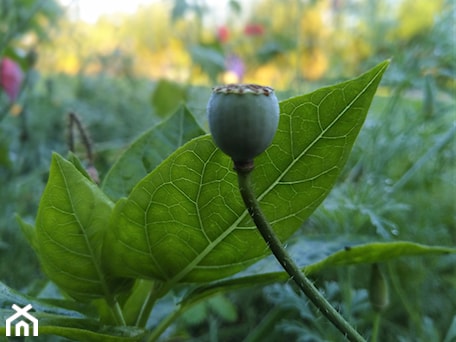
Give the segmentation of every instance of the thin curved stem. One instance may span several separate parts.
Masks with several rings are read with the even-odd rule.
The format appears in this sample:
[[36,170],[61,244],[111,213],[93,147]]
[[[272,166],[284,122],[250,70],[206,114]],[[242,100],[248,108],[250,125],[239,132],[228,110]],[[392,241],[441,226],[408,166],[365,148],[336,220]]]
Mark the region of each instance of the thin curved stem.
[[349,341],[356,342],[366,341],[341,315],[326,299],[299,268],[285,249],[273,230],[263,213],[255,196],[252,188],[250,175],[253,167],[249,168],[241,167],[235,163],[235,169],[238,175],[238,182],[241,195],[248,211],[263,238],[276,258],[285,270],[309,299],[321,312]]

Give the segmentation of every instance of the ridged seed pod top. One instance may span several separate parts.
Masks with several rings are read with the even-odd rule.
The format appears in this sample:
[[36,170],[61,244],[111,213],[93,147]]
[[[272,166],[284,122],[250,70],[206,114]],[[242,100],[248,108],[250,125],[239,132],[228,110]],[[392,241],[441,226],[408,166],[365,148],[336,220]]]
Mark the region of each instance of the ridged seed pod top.
[[216,144],[221,150],[232,158],[235,163],[244,163],[252,161],[258,155],[264,151],[271,143],[278,127],[279,117],[279,108],[278,101],[273,89],[269,87],[252,84],[230,84],[214,87],[213,91],[208,103],[207,110],[210,130]]

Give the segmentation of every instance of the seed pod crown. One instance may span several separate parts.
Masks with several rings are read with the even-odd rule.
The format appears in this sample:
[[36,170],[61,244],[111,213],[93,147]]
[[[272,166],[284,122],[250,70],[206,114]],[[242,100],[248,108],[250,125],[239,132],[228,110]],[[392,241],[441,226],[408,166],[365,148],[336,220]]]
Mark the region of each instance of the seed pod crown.
[[264,151],[271,143],[277,129],[279,118],[279,108],[278,101],[273,89],[269,87],[253,84],[228,84],[214,87],[208,103],[207,110],[209,125],[214,141],[221,150],[232,158],[235,163],[244,163],[252,161],[258,155]]

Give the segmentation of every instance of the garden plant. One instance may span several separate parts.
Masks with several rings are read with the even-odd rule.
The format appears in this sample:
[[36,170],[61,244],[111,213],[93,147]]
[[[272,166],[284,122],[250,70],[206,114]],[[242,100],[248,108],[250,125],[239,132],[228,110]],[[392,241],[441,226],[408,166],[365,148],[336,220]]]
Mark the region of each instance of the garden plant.
[[[23,338],[32,341],[248,341],[436,341],[451,342],[456,339],[455,202],[454,96],[456,68],[452,36],[455,8],[451,1],[402,0],[398,9],[399,26],[390,19],[390,2],[262,0],[239,28],[235,24],[246,8],[243,1],[229,0],[226,22],[207,26],[208,1],[159,1],[112,26],[106,18],[93,25],[69,20],[60,22],[63,7],[53,0],[0,0],[0,341],[8,341],[5,321],[15,313],[13,306],[32,306],[30,313],[39,320],[39,336]],[[162,65],[174,65],[174,78],[159,73]],[[323,13],[334,15],[331,28],[323,19]],[[277,11],[273,21],[269,16],[272,3]]]
[[[253,85],[235,85],[215,87],[208,105],[209,123],[214,136],[205,133],[185,106],[138,138],[121,156],[98,185],[72,152],[65,158],[57,153],[53,155],[46,187],[42,195],[34,226],[18,218],[23,231],[38,257],[43,270],[68,298],[56,301],[28,297],[2,285],[2,318],[12,314],[7,304],[32,304],[40,324],[40,334],[51,334],[84,341],[156,341],[179,316],[201,302],[220,294],[246,287],[287,281],[291,277],[318,308],[350,341],[374,340],[377,335],[366,336],[356,331],[326,299],[307,277],[328,268],[359,264],[374,264],[369,295],[378,316],[387,305],[388,291],[378,263],[405,256],[455,253],[454,249],[402,241],[351,245],[311,264],[297,266],[282,244],[300,227],[331,191],[366,117],[371,102],[389,62],[385,61],[355,79],[278,102],[272,88]],[[249,266],[265,258],[272,250],[286,272],[249,272]],[[155,309],[162,299],[174,297],[177,302],[167,316],[154,318]],[[84,127],[77,125],[84,139]]]

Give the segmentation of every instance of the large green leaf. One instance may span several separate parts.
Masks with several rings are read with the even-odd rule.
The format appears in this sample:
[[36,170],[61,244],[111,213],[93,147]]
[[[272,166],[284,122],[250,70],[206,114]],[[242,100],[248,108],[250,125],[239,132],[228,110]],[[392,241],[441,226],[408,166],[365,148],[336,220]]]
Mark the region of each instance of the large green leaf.
[[[127,199],[119,202],[114,209],[113,224],[105,250],[112,271],[117,275],[160,279],[171,283],[180,282],[198,282],[219,279],[238,272],[266,255],[268,250],[247,213],[240,197],[236,178],[230,159],[214,146],[210,136],[203,136],[192,140],[174,153],[147,176],[140,181]],[[256,194],[265,213],[279,237],[283,240],[290,236],[325,198],[334,184],[349,154],[382,76],[388,65],[387,60],[356,79],[281,102],[281,117],[278,131],[270,148],[256,159],[256,168],[253,175]]]
[[123,196],[127,196],[139,180],[144,177],[175,150],[187,141],[205,133],[202,129],[196,122],[193,116],[185,106],[181,106],[172,116],[163,122],[152,128],[139,137],[122,155],[110,170],[103,182],[102,189],[111,199],[116,200]]
[[51,163],[49,179],[41,199],[36,220],[36,235],[34,246],[38,254],[43,269],[52,281],[73,297],[80,299],[87,299],[103,297],[108,299],[117,281],[108,279],[101,264],[101,248],[104,232],[108,226],[113,205],[97,186],[82,174],[78,170],[74,165],[57,154],[53,154]]
[[[332,267],[385,262],[404,257],[456,254],[456,248],[441,246],[431,246],[405,241],[397,241],[383,243],[375,242],[349,247],[345,247],[318,261],[303,267],[302,271],[308,275],[311,275],[321,271]],[[218,281],[211,284],[200,286],[186,296],[182,303],[186,306],[217,293],[235,290],[242,288],[249,287],[253,284],[261,286],[288,280],[290,276],[285,272],[271,272],[269,273],[257,274]]]
[[[345,247],[334,252],[318,261],[303,267],[302,271],[308,275],[314,274],[325,269],[337,266],[345,266],[358,264],[381,263],[400,258],[415,256],[426,256],[435,255],[456,254],[456,248],[441,246],[431,246],[404,241],[396,241],[398,242],[376,243],[370,243],[349,247]],[[248,276],[236,276],[233,278],[217,281],[199,286],[188,293],[180,302],[180,304],[176,309],[168,318],[177,316],[182,314],[202,301],[212,297],[218,294],[249,287],[253,284],[257,286],[265,286],[273,283],[284,282],[290,279],[289,275],[285,272],[274,272],[258,274],[258,270],[251,270]],[[154,332],[158,337],[173,320],[168,319],[164,319]],[[311,241],[307,244],[317,246],[328,245],[328,250],[334,247],[332,242]],[[313,255],[316,251],[309,248],[306,254]]]

